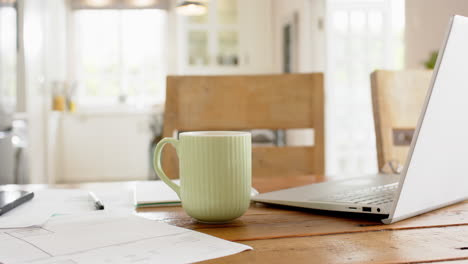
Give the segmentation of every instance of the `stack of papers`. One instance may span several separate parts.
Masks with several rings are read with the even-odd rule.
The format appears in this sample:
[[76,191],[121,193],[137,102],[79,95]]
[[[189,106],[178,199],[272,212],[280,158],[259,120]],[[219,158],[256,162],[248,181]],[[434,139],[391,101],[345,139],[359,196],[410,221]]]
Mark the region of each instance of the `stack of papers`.
[[[190,263],[229,255],[252,249],[248,246],[231,242],[190,230],[150,220],[134,215],[131,191],[126,192],[117,189],[112,192],[95,192],[104,202],[106,210],[96,211],[87,191],[82,190],[48,189],[36,191],[33,199],[1,216],[0,217],[0,263],[104,263]],[[168,194],[174,197],[175,193],[161,182],[146,182],[144,186],[154,191],[152,184],[167,188]]]
[[193,231],[146,219],[132,215],[113,214],[102,211],[76,216],[70,215],[53,217],[42,227],[24,229],[0,230],[0,263],[18,263],[22,262],[47,264],[57,263],[190,263],[225,256],[252,249],[248,246],[231,242]]
[[0,228],[19,228],[35,226],[42,226],[53,214],[70,214],[94,211],[93,204],[89,201],[88,192],[81,190],[48,189],[47,189],[44,190],[34,191],[34,198],[27,202],[0,216]]
[[[168,206],[181,205],[181,202],[174,190],[173,190],[161,180],[153,181],[137,182],[135,189],[135,207],[139,208],[148,207]],[[174,183],[180,185],[180,180],[174,180]]]

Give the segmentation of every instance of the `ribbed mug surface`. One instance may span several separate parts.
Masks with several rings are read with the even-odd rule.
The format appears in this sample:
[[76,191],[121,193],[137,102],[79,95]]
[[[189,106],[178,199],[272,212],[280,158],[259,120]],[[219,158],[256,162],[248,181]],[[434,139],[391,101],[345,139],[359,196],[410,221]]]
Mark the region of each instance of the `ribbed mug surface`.
[[219,222],[230,221],[243,215],[248,208],[250,203],[251,181],[251,137],[249,132],[189,132],[180,134],[178,154],[180,169],[180,196],[184,210],[192,217],[201,221],[210,222]]
[[[197,132],[185,132],[180,134],[180,139],[170,138],[165,138],[158,142],[154,150],[153,166],[160,179],[176,192],[181,199],[182,205],[187,214],[200,221],[213,223],[230,221],[243,215],[250,205],[251,182],[252,166],[251,134],[247,132],[229,131],[201,131]],[[179,159],[179,166],[180,186],[169,179],[162,168],[161,161],[162,150],[166,144],[171,144],[176,148]]]

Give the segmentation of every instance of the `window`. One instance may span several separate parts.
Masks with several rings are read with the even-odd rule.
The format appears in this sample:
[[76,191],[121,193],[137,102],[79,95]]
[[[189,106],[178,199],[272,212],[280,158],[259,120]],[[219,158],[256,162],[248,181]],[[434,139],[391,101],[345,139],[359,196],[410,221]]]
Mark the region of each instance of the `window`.
[[165,48],[166,36],[166,11],[156,9],[114,10],[85,10],[75,10],[73,14],[74,24],[75,51],[74,58],[75,63],[74,78],[78,84],[78,97],[80,104],[89,105],[97,105],[114,104],[118,102],[141,107],[151,104],[164,102],[165,96],[166,58]]
[[377,69],[402,69],[404,59],[403,44],[404,28],[404,0],[329,0],[327,15],[327,72],[326,76],[327,90],[327,163],[327,170],[328,174],[377,173],[376,149],[371,99],[370,78],[371,72]]

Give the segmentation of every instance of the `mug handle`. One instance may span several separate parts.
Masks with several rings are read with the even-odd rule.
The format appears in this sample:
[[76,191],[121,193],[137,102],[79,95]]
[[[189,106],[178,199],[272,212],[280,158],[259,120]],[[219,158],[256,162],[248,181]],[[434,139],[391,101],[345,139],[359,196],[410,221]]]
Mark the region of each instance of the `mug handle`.
[[153,167],[157,174],[163,182],[167,184],[170,188],[174,190],[179,197],[180,199],[180,186],[171,181],[167,176],[163,170],[161,164],[161,157],[162,151],[164,147],[167,143],[173,145],[176,150],[176,151],[178,155],[178,148],[179,142],[177,139],[173,138],[164,138],[157,144],[154,151],[153,166]]

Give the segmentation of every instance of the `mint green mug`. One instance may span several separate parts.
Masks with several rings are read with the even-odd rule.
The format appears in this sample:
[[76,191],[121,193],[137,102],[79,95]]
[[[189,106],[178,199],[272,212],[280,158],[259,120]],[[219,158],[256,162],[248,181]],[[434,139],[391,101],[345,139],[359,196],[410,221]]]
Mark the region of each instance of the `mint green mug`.
[[[187,214],[201,222],[213,223],[226,222],[233,220],[243,215],[250,205],[251,180],[252,169],[251,164],[251,134],[247,132],[221,131],[201,131],[199,132],[188,132],[180,133],[179,140],[172,138],[165,138],[160,141],[155,148],[153,165],[157,174],[168,186],[174,190],[182,201],[182,205]],[[180,186],[171,181],[164,172],[161,166],[161,151],[168,142],[175,147],[179,160],[179,166]]]

